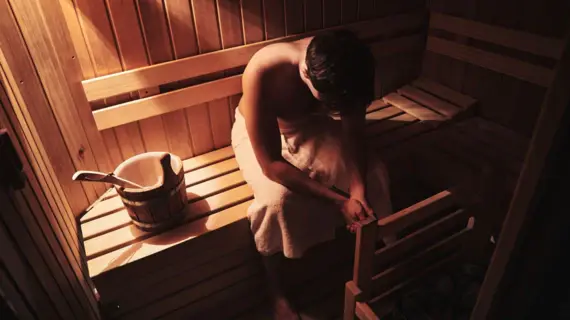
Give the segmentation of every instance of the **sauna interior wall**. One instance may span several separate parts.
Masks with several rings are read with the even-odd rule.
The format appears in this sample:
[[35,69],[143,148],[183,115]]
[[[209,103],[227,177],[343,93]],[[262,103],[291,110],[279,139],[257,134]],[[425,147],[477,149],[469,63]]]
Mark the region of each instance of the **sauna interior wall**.
[[[547,89],[514,78],[444,56],[432,53],[426,52],[423,62],[422,73],[448,86],[478,99],[480,115],[530,138],[540,110],[540,106]],[[464,0],[460,1],[452,0],[432,0],[427,3],[430,10],[481,22],[550,37],[563,39],[569,31],[570,21],[568,17],[570,10],[570,2],[563,0],[548,0],[542,1],[522,0]],[[536,57],[518,54],[517,57],[527,61],[550,67],[554,66],[553,61],[538,60]],[[505,51],[501,47],[491,46],[469,40],[471,45],[477,46],[500,53]]]
[[[96,77],[190,56],[280,37],[368,19],[419,10],[426,6],[423,0],[388,1],[368,0],[146,0],[142,1],[60,0],[66,20],[82,71],[84,80]],[[148,151],[167,150],[186,159],[230,144],[230,133],[234,110],[239,100],[239,96],[233,96],[110,129],[101,132],[105,146],[113,166],[138,153]],[[389,57],[379,62],[387,71],[378,77],[379,92],[410,80],[420,72],[421,51],[408,54]],[[95,109],[129,99],[135,95],[148,95],[190,84],[183,82],[92,103],[91,107]],[[223,76],[216,74],[204,80]]]
[[39,141],[33,141],[29,136],[25,138],[24,129],[18,120],[19,106],[10,103],[11,88],[0,79],[0,128],[6,128],[24,167],[26,179],[24,188],[19,190],[6,189],[0,185],[0,295],[15,312],[18,319],[99,319],[99,313],[88,275],[82,259],[81,250],[77,235],[77,226],[72,213],[64,208],[63,204],[65,200],[56,193],[41,187],[47,183],[53,186],[53,181],[45,182],[51,179],[41,168],[46,165],[41,157],[32,150]]

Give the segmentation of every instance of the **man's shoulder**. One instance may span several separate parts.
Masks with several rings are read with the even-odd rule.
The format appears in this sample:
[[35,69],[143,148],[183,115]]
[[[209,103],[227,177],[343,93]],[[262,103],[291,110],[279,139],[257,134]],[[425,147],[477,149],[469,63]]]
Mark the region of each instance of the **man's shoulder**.
[[283,62],[290,61],[292,56],[296,54],[297,49],[294,44],[290,43],[276,43],[264,47],[255,53],[249,62],[247,67],[252,67],[260,71],[266,70],[278,65],[282,64]]

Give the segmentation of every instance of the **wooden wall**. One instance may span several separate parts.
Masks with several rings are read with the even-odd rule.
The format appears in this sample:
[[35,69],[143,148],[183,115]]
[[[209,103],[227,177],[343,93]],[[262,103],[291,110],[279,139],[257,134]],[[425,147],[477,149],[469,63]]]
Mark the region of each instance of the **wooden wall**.
[[[117,1],[93,0],[60,0],[81,68],[85,79],[96,77],[158,63],[275,38],[367,19],[420,9],[425,5],[423,0],[388,1],[368,0],[350,1],[330,0],[161,0]],[[233,111],[239,101],[239,95],[206,103],[200,106],[178,111],[101,131],[112,165],[143,151],[167,150],[184,158],[204,153],[230,144],[230,132],[233,119]],[[391,57],[379,62],[390,70],[379,76],[378,87],[383,91],[409,79],[419,72],[420,53]],[[132,96],[145,96],[163,92],[184,83],[152,88],[92,104],[93,109],[128,99]],[[400,66],[400,72],[396,74],[394,66]],[[205,78],[211,79],[221,75],[212,75]]]
[[8,99],[10,89],[0,80],[0,128],[7,128],[17,152],[24,165],[24,171],[27,178],[25,189],[19,190],[6,189],[0,186],[0,293],[15,312],[19,319],[99,319],[99,314],[94,296],[91,289],[77,236],[77,228],[73,215],[62,210],[56,204],[62,201],[57,194],[50,194],[50,189],[43,189],[40,185],[40,180],[44,179],[41,167],[45,165],[42,158],[33,152],[33,145],[39,141],[33,141],[25,132],[17,117],[17,106],[13,106]]
[[[527,137],[531,136],[546,89],[526,82],[479,67],[443,56],[428,52],[424,57],[423,66],[423,73],[446,85],[476,98],[480,101],[479,111],[482,116],[516,131]],[[562,0],[547,0],[543,1],[521,0],[468,0],[464,1],[448,0],[430,0],[428,5],[430,10],[486,23],[556,38],[564,38],[569,29],[570,23],[568,16],[570,9],[570,2]],[[531,61],[552,68],[552,61],[535,60]],[[534,58],[522,56],[523,60]],[[489,48],[500,52],[500,48]],[[475,43],[469,43],[473,45],[483,45]]]

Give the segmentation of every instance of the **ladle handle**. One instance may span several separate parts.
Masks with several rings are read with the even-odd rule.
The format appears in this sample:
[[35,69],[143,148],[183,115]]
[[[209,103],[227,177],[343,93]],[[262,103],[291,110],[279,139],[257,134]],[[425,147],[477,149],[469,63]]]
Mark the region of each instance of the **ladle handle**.
[[92,171],[77,171],[72,178],[75,182],[76,181],[104,182],[114,184],[122,187],[129,188],[143,188],[143,187],[131,181],[121,178],[110,173],[109,174],[100,172]]

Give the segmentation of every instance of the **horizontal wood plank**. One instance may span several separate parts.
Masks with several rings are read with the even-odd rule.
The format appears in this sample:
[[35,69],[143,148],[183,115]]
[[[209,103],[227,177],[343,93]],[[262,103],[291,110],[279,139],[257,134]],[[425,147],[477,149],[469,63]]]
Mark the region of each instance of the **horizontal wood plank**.
[[378,221],[379,231],[379,235],[384,236],[392,235],[397,232],[432,215],[437,213],[446,208],[453,206],[456,202],[456,197],[453,192],[449,190],[445,190],[396,213]]
[[417,254],[392,267],[389,268],[379,274],[375,275],[372,280],[372,291],[374,295],[378,295],[389,290],[392,287],[402,282],[417,270],[425,269],[438,260],[446,253],[455,250],[459,250],[468,238],[470,236],[471,228],[468,227],[455,234],[429,247]]
[[395,129],[406,126],[418,121],[418,119],[407,113],[402,112],[398,115],[381,121],[377,121],[372,123],[366,128],[366,132],[368,139],[368,144],[373,146],[384,134]]
[[[235,68],[245,65],[258,50],[270,44],[289,41],[295,41],[324,31],[322,30],[297,35],[289,36],[199,55],[167,62],[87,80],[82,82],[88,100],[93,101],[164,84]],[[325,29],[330,30],[341,28],[347,28],[353,31],[361,38],[365,39],[397,32],[404,30],[418,28],[427,22],[425,11],[421,11],[373,20]]]
[[434,129],[429,125],[423,122],[415,122],[410,124],[389,132],[376,138],[371,141],[370,146],[381,149],[389,147],[400,148],[401,143],[411,139],[412,138],[416,138],[422,134]]
[[402,258],[420,244],[428,244],[440,239],[445,232],[464,222],[465,227],[467,224],[467,211],[464,209],[458,209],[458,210],[409,234],[393,243],[376,251],[374,259],[375,270],[377,270],[388,264],[392,264],[397,260]]
[[491,70],[496,72],[501,73],[544,87],[548,87],[552,81],[554,73],[553,70],[521,61],[516,59],[497,54],[439,38],[429,36],[427,43],[427,50],[439,54],[448,56],[457,60],[477,65]]
[[478,101],[470,96],[465,95],[450,88],[442,85],[438,83],[427,78],[422,77],[417,79],[412,82],[412,85],[423,90],[432,94],[440,98],[450,102],[464,109],[467,109],[474,105]]
[[186,288],[157,301],[147,304],[140,308],[121,317],[121,319],[131,319],[135,320],[144,319],[155,319],[167,315],[170,311],[179,309],[195,301],[199,301],[202,298],[216,293],[230,287],[234,284],[238,283],[242,280],[250,278],[261,273],[261,265],[257,261],[253,261],[227,271],[200,283],[198,285]]
[[125,292],[118,298],[120,307],[111,315],[114,317],[126,314],[138,308],[141,308],[165,297],[171,294],[197,285],[201,282],[212,277],[231,270],[251,261],[256,261],[258,258],[255,251],[248,248],[236,251],[209,262],[196,266],[189,265],[185,270],[182,265],[177,271],[178,273],[169,277],[153,278],[145,277],[138,281],[134,282],[134,286],[127,292]]
[[[213,215],[204,217],[193,222],[184,224],[166,232],[148,238],[144,240],[139,238],[139,242],[132,242],[120,248],[110,251],[103,255],[88,260],[88,264],[90,276],[94,277],[104,271],[129,263],[133,262],[148,256],[216,230],[246,218],[247,209],[250,205],[252,201],[247,201],[221,211]],[[128,255],[128,259],[123,258]]]
[[449,118],[454,118],[462,109],[459,107],[447,102],[440,99],[430,94],[418,89],[408,85],[406,85],[396,91],[401,95],[408,98],[441,114]]
[[[191,203],[209,197],[245,183],[242,175],[240,171],[234,171],[234,172],[211,179],[195,185],[186,188],[188,199]],[[112,214],[104,216],[98,219],[87,222],[81,225],[84,241],[132,224],[132,220],[128,214],[126,208]]]
[[375,42],[370,45],[370,48],[375,57],[378,58],[413,51],[419,51],[423,50],[425,42],[425,38],[424,34],[420,33],[396,38]]
[[184,88],[170,92],[124,103],[94,111],[93,114],[97,127],[100,131],[132,122],[171,112],[215,100],[241,93],[241,75],[237,75],[196,85]]
[[378,121],[387,119],[396,116],[403,114],[403,112],[399,109],[395,107],[391,106],[372,112],[366,114],[366,119],[368,123],[369,124],[373,124]]
[[434,122],[442,122],[448,119],[432,110],[422,106],[396,93],[391,93],[383,97],[384,101],[423,121]]
[[562,39],[549,38],[534,34],[491,25],[475,21],[447,15],[435,12],[430,13],[429,27],[433,29],[439,29],[463,36],[492,43],[530,53],[540,56],[556,59],[560,59],[562,53],[563,43]]
[[[218,162],[226,160],[234,157],[233,148],[230,146],[219,149],[197,156],[182,160],[184,172],[188,173],[188,172],[212,165]],[[101,200],[105,200],[114,197],[119,196],[114,188],[102,195]],[[81,222],[85,222],[87,220],[85,216],[81,218]]]
[[[86,255],[88,260],[131,244],[149,238],[155,234],[148,232],[144,232],[133,225],[129,225],[86,241],[84,243]],[[186,208],[187,215],[187,219],[199,219],[210,214],[220,211],[246,201],[252,198],[252,190],[247,184],[230,190],[223,193],[212,196],[200,201],[189,204]],[[170,231],[162,234],[172,233]]]
[[372,306],[380,304],[396,296],[396,295],[400,295],[414,286],[422,282],[422,280],[444,268],[459,258],[460,254],[456,253],[449,256],[441,260],[435,264],[428,267],[422,270],[416,275],[396,285],[389,290],[374,298],[367,303]]

